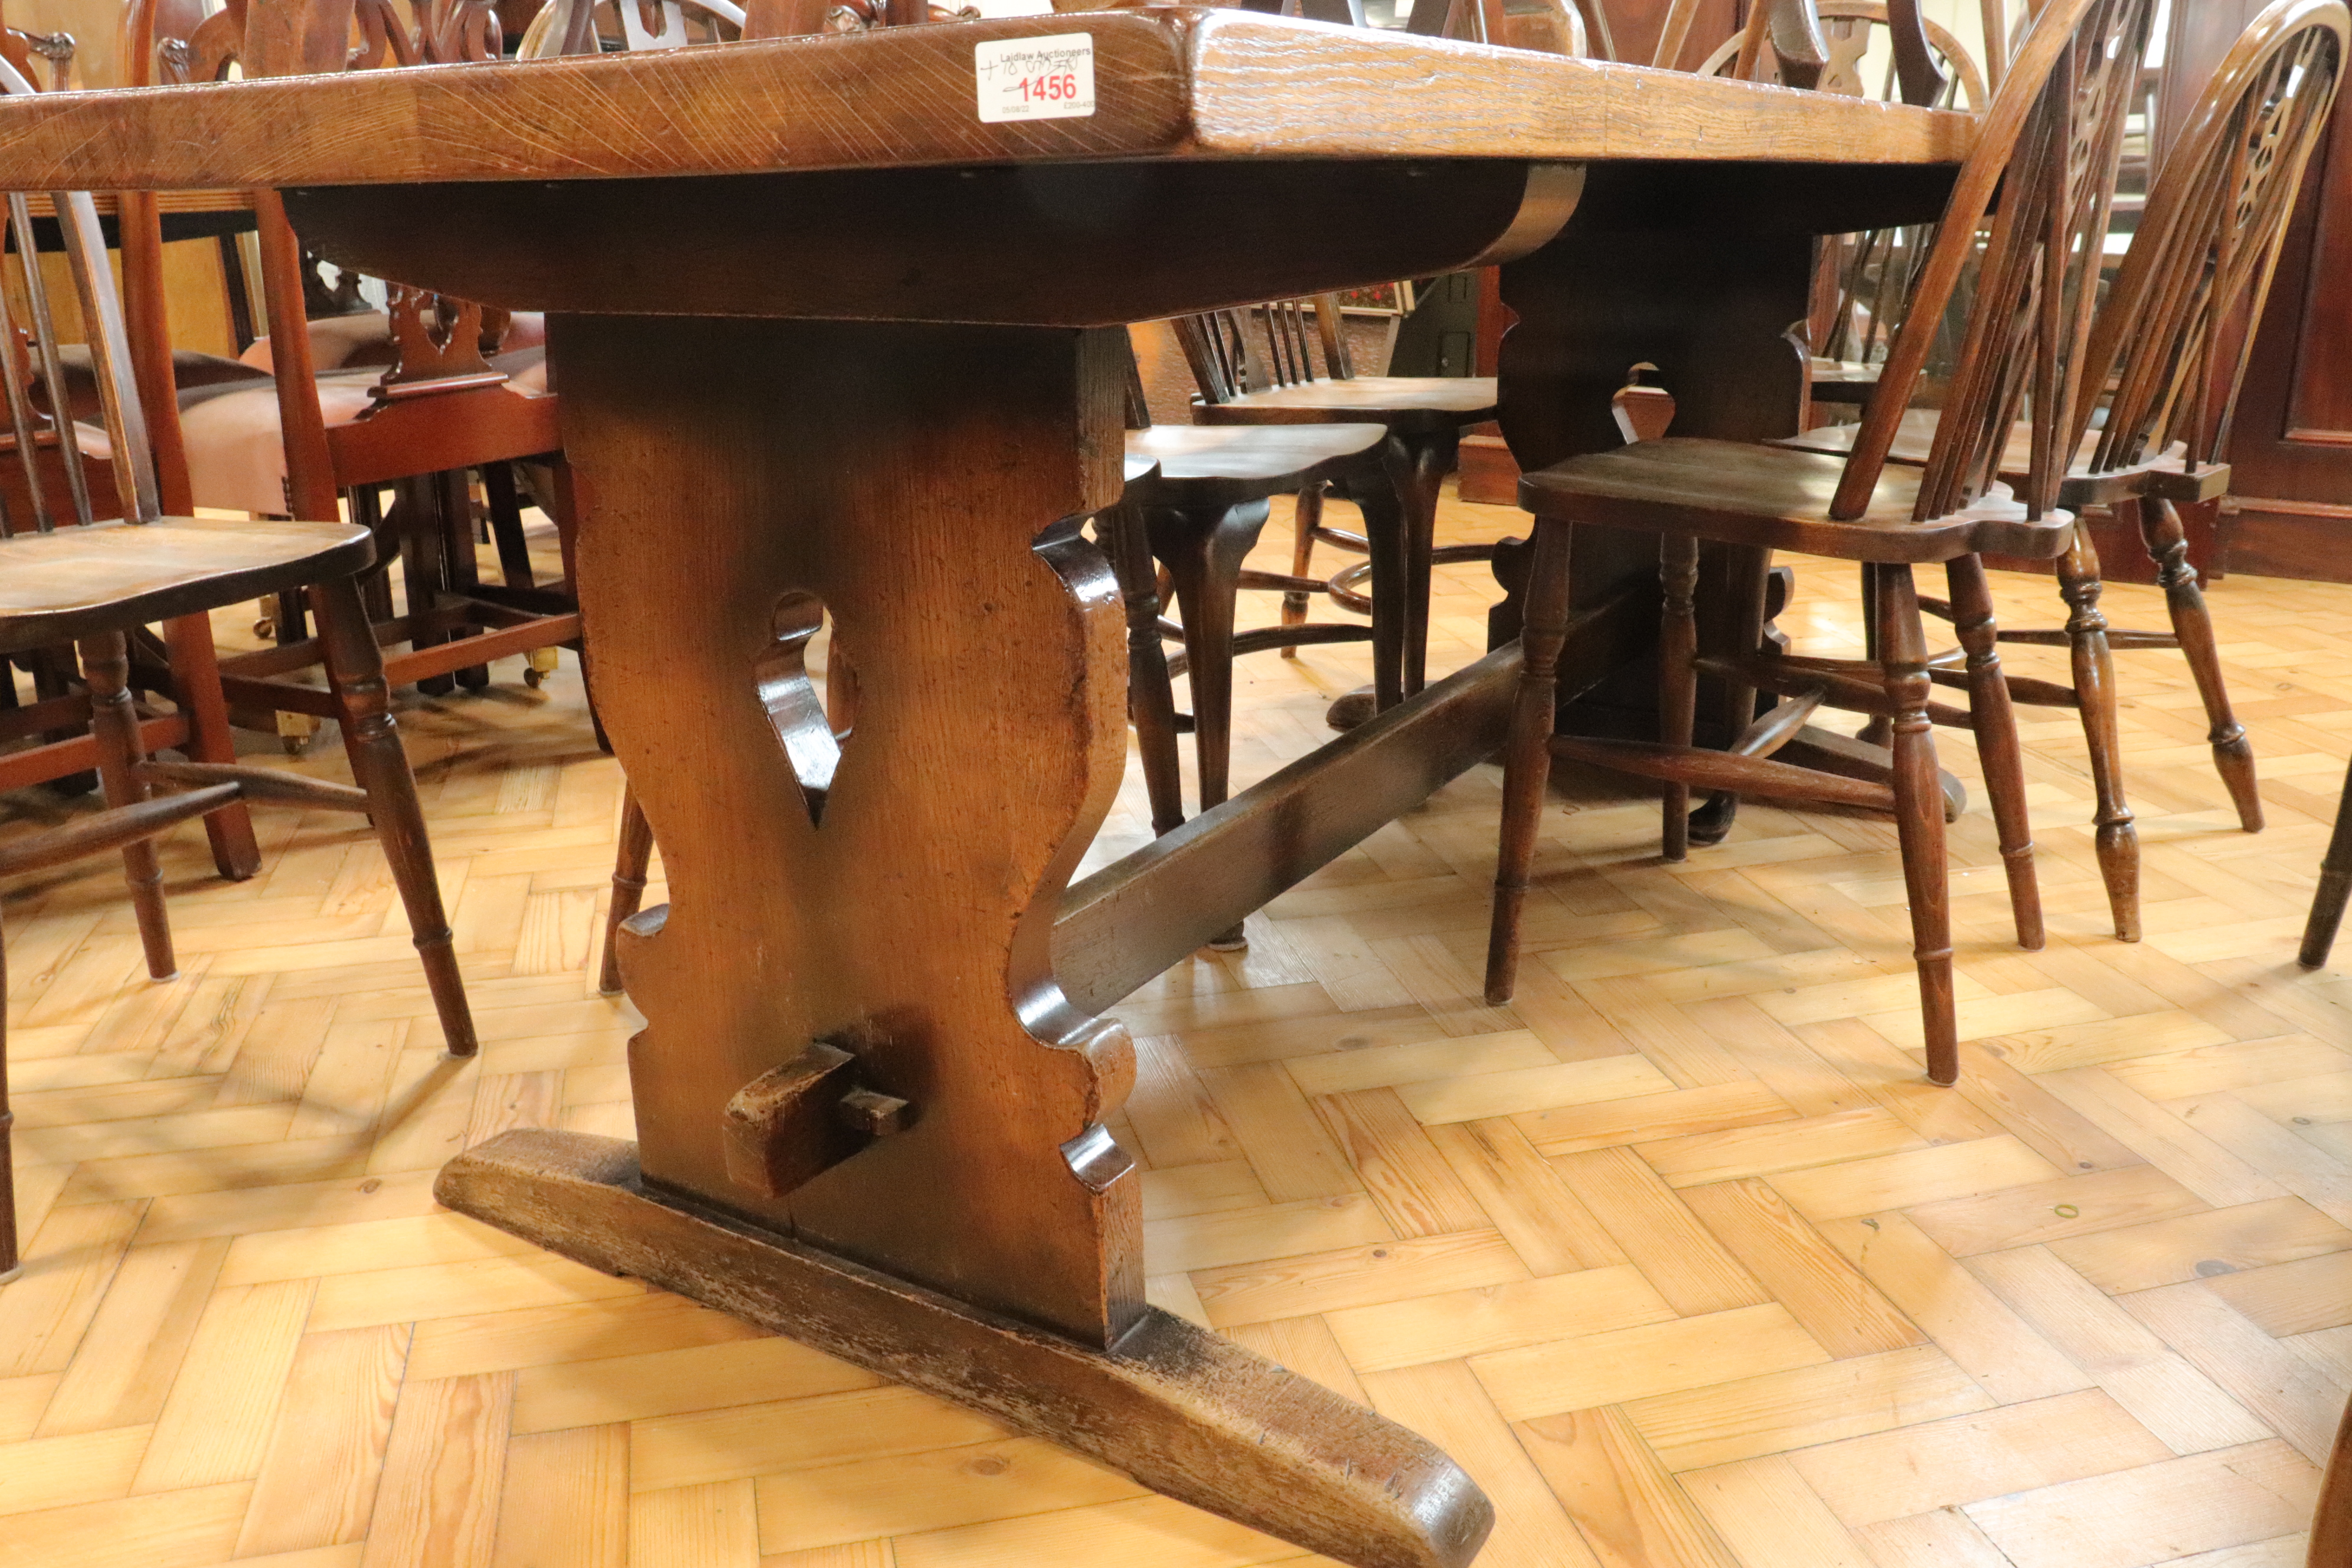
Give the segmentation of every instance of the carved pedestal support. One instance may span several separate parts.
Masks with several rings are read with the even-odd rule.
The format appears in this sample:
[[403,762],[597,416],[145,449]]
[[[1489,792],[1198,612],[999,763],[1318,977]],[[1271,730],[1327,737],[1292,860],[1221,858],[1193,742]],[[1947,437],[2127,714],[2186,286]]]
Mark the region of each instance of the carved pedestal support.
[[[1068,877],[1114,798],[1125,760],[1123,635],[1117,583],[1078,525],[1120,495],[1125,351],[1118,331],[564,315],[551,322],[568,455],[585,499],[576,570],[599,709],[664,858],[671,902],[626,921],[617,943],[624,979],[648,1023],[629,1051],[639,1144],[537,1132],[506,1137],[450,1164],[437,1190],[446,1204],[572,1257],[659,1284],[1075,1447],[1166,1493],[1365,1568],[1450,1568],[1472,1557],[1493,1520],[1488,1501],[1450,1459],[1413,1435],[1144,1303],[1139,1176],[1108,1132],[1136,1071],[1127,1032],[1069,999],[1051,954]],[[837,748],[800,656],[823,611],[857,664],[855,729]]]

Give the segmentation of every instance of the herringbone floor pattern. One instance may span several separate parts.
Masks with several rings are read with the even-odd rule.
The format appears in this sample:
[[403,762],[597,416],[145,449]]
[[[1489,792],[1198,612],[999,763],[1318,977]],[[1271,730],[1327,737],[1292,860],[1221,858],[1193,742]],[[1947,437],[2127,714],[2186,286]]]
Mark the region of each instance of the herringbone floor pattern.
[[[2231,675],[2262,752],[2273,827],[2241,836],[2204,762],[2201,718],[2172,655],[2126,656],[2126,733],[2147,858],[2147,941],[2126,948],[2105,936],[2079,737],[2067,714],[2033,712],[2025,729],[2053,943],[2015,952],[1981,805],[1955,830],[1966,1079],[1957,1091],[1923,1084],[1895,836],[1876,819],[1748,809],[1728,845],[1663,866],[1653,805],[1597,774],[1565,778],[1548,827],[1521,1000],[1490,1010],[1476,996],[1498,781],[1482,768],[1252,920],[1246,954],[1189,961],[1119,1009],[1139,1037],[1143,1072],[1118,1133],[1144,1174],[1154,1298],[1429,1434],[1469,1467],[1501,1510],[1486,1568],[2291,1568],[2352,1361],[2352,981],[2294,971],[2291,950],[2352,727],[2352,590],[2233,579],[2215,594]],[[477,1064],[445,1060],[376,848],[346,820],[266,816],[267,872],[243,887],[215,882],[193,831],[169,846],[182,976],[146,984],[115,867],[98,861],[9,891],[5,932],[29,1272],[0,1293],[0,1563],[30,1568],[1210,1568],[1298,1559],[1297,1550],[1160,1499],[1054,1448],[689,1304],[560,1261],[433,1206],[431,1174],[449,1154],[509,1126],[629,1129],[623,1048],[635,1015],[592,988],[620,779],[594,749],[570,665],[541,694],[503,667],[491,692],[413,705],[405,717],[486,1045]],[[1246,781],[1315,746],[1326,699],[1363,678],[1360,648],[1247,661],[1237,771]],[[1858,643],[1848,572],[1810,563],[1785,626],[1813,649]],[[1491,588],[1480,567],[1444,572],[1434,664],[1472,654]],[[2047,583],[2011,577],[2000,588],[2013,623],[2053,621]],[[1096,853],[1123,853],[1144,831],[1132,787]],[[1450,532],[1492,538],[1514,514],[1448,504]],[[2119,622],[2158,625],[2152,591],[2115,588]]]

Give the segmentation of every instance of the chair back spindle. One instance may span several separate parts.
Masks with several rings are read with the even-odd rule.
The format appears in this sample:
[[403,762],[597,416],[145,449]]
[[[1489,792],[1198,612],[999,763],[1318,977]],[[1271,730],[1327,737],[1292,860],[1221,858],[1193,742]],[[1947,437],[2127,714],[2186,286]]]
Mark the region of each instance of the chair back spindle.
[[[2050,0],[1986,115],[1977,147],[1963,169],[1924,265],[1906,322],[1895,337],[1830,511],[1836,520],[1858,520],[1866,510],[1964,268],[1979,264],[1960,356],[1917,496],[1916,521],[1949,516],[1992,491],[2013,423],[2030,405],[2036,449],[2029,480],[2016,499],[2030,520],[2052,510],[2065,467],[2058,444],[2074,423],[2126,116],[2152,26],[2153,0]],[[1999,191],[2001,200],[1980,258],[1978,230]]]
[[[0,496],[0,531],[51,533],[59,523],[84,525],[100,521],[69,399],[54,303],[41,267],[37,230],[28,194],[6,192],[7,227],[22,278],[24,320],[7,289],[0,289],[0,339],[8,348],[5,382],[8,440],[20,483],[12,492],[26,500],[30,517],[18,520]],[[132,522],[146,522],[161,515],[147,436],[123,344],[126,334],[96,205],[85,192],[50,197],[88,342],[121,515]],[[0,59],[0,94],[31,93],[37,89],[16,68]],[[63,476],[63,496],[53,481]]]
[[[1308,384],[1318,379],[1353,380],[1355,370],[1337,296],[1328,294],[1176,318],[1173,326],[1205,404],[1223,404],[1249,392]],[[1322,369],[1318,373],[1315,357],[1319,352]]]

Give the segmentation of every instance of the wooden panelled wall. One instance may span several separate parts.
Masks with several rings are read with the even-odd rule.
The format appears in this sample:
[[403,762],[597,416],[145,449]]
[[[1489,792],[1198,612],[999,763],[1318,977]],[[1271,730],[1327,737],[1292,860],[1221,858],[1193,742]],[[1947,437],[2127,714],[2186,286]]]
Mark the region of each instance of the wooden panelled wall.
[[[2352,581],[2352,115],[2339,110],[2329,143],[2314,163],[2256,342],[2230,447],[2235,482],[2221,525],[2224,563],[2229,571],[2325,581]],[[2241,28],[2263,8],[2263,0],[2176,0],[2158,135],[2168,141]]]

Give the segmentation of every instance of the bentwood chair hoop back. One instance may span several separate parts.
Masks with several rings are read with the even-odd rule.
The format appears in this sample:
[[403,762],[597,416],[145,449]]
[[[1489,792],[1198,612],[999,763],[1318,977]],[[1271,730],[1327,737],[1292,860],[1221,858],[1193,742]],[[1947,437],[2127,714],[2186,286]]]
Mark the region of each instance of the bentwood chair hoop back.
[[[402,896],[449,1051],[471,1056],[477,1046],[411,771],[389,712],[383,666],[354,581],[374,558],[369,530],[337,522],[164,516],[100,216],[87,194],[53,197],[97,385],[100,427],[79,427],[71,420],[57,334],[37,262],[23,271],[28,321],[20,330],[14,300],[0,289],[0,342],[29,343],[0,371],[7,471],[0,490],[0,654],[69,643],[79,647],[106,808],[0,843],[0,875],[36,870],[109,850],[120,850],[150,974],[166,980],[176,971],[153,838],[180,823],[269,803],[364,814],[373,820]],[[127,684],[129,636],[150,623],[198,616],[258,595],[306,590],[320,624],[324,662],[357,787],[236,763],[151,759]],[[0,1016],[0,1281],[17,1269],[5,1082],[5,1016]],[[30,205],[12,192],[5,215],[20,258],[37,256]],[[31,91],[22,75],[0,62],[0,93]],[[100,462],[120,516],[100,514]]]
[[[1508,742],[1487,994],[1498,1005],[1513,993],[1520,918],[1552,754],[1664,781],[1664,840],[1669,860],[1687,853],[1691,787],[1893,810],[1897,821],[1920,981],[1929,1078],[1948,1085],[1958,1073],[1943,819],[1931,727],[1930,678],[1912,567],[1945,563],[1967,657],[1965,679],[2021,945],[2042,942],[2017,735],[2000,669],[1983,552],[2050,560],[2067,549],[2074,520],[2055,503],[2063,468],[2050,450],[2070,427],[2087,343],[2098,250],[2120,162],[2124,115],[2150,31],[2154,0],[2050,0],[2009,69],[1960,174],[1853,453],[1846,458],[1706,438],[1669,437],[1572,458],[1521,479],[1520,504],[1537,516],[1519,695]],[[1570,524],[1599,524],[1659,533],[1665,596],[1659,742],[1552,740],[1552,690],[1566,629]],[[1875,658],[1860,667],[1738,648],[1699,658],[1693,598],[1701,539],[1727,543],[1749,558],[1780,547],[1864,562],[1878,587]],[[1981,261],[1941,436],[1926,468],[1889,466],[1886,451],[1997,191],[2001,196]],[[1885,782],[1837,778],[1772,760],[1821,707],[1853,709],[1892,721],[1892,757]],[[1692,746],[1697,676],[1782,698],[1724,752]],[[2009,428],[2030,405],[2037,458],[2024,485],[2000,485],[1998,465]]]

